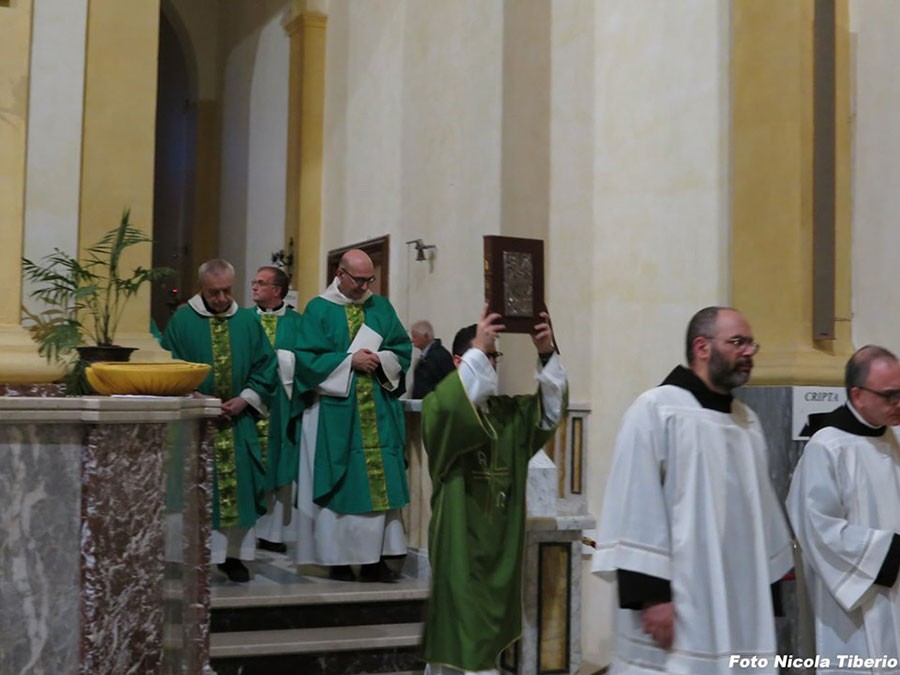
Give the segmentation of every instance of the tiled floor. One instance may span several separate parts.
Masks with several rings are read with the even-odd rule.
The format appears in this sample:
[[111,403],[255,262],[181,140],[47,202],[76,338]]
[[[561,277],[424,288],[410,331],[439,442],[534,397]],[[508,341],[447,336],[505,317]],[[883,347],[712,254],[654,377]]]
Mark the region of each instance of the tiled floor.
[[398,584],[390,584],[336,581],[327,578],[327,568],[312,566],[298,566],[293,561],[292,552],[289,548],[287,555],[257,550],[257,560],[244,562],[251,571],[251,581],[244,583],[231,582],[213,564],[210,578],[214,606],[220,606],[227,598],[229,606],[277,604],[288,604],[288,599],[295,600],[299,595],[316,602],[340,602],[367,601],[372,594],[382,594],[389,589],[396,592],[391,594],[394,599],[413,599],[424,598],[428,592],[428,581],[404,577]]

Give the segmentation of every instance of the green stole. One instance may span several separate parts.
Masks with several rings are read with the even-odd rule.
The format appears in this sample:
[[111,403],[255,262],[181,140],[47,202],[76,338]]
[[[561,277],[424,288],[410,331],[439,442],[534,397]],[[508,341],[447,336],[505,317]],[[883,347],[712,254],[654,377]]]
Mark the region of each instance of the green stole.
[[[270,426],[270,421],[268,417],[266,418],[260,418],[256,423],[262,459],[264,466],[267,461],[267,455]],[[279,316],[267,313],[259,316],[263,328],[266,336],[274,350],[275,349],[276,335]]]
[[[233,424],[232,420],[217,420],[214,444],[216,457],[215,478],[219,501],[219,528],[238,525],[237,479],[237,467]],[[228,323],[227,318],[211,317],[210,326],[213,360],[213,372],[215,384],[215,394],[223,403],[233,398],[232,383],[232,357]]]
[[[373,511],[384,511],[390,508],[388,499],[385,472],[377,423],[374,394],[375,383],[371,373],[357,373],[356,384],[356,391],[361,437],[369,481],[370,497]],[[345,308],[351,344],[364,322],[364,310],[359,304],[346,304]]]

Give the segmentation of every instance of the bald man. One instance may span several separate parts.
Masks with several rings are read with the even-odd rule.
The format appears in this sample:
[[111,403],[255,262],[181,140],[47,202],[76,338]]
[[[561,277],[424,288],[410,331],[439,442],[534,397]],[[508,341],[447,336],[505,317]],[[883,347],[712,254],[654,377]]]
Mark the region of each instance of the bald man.
[[298,487],[299,505],[297,563],[328,565],[332,579],[355,580],[351,565],[361,565],[360,581],[396,581],[396,576],[384,559],[406,554],[406,542],[399,511],[409,500],[405,460],[405,425],[399,396],[403,393],[405,373],[409,367],[412,345],[389,300],[370,291],[375,279],[372,261],[365,252],[354,248],[343,255],[331,286],[307,304],[296,347],[297,384],[312,399],[303,416]]
[[869,344],[856,352],[846,364],[845,377],[848,402],[824,417],[822,427],[811,437],[794,472],[787,502],[789,515],[803,554],[805,575],[815,615],[816,652],[820,660],[818,672],[896,672],[896,662],[900,657],[900,592],[897,582],[900,565],[900,443],[896,427],[900,424],[900,364],[894,354],[882,347]]

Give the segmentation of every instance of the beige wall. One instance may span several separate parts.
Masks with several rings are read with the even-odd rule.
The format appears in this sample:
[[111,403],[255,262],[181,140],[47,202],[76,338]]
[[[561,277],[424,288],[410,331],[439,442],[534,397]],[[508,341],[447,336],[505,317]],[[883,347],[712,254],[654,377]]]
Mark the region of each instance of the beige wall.
[[[658,384],[675,364],[683,362],[683,336],[688,318],[700,307],[728,301],[727,251],[728,235],[729,5],[711,0],[674,3],[621,0],[595,6],[593,274],[589,287],[593,321],[593,339],[590,365],[592,414],[589,476],[591,512],[598,515],[615,436],[623,412],[639,392]],[[592,662],[607,663],[610,647],[611,589],[606,583],[590,577],[584,586],[583,615],[585,657]]]
[[900,117],[900,82],[897,78],[897,65],[900,60],[900,43],[897,38],[897,28],[900,24],[900,4],[891,0],[854,0],[851,4],[851,74],[854,94],[853,157],[852,275],[853,341],[858,347],[869,343],[882,344],[895,351],[900,350],[900,316],[894,309],[900,301],[900,288],[896,282],[896,255],[900,248],[900,190],[896,189],[900,181],[900,134],[897,130],[897,121]]
[[287,126],[290,42],[281,22],[290,4],[287,0],[238,0],[221,13],[220,58],[222,73],[220,96],[222,107],[221,130],[221,162],[219,252],[236,266],[235,297],[241,305],[251,302],[249,282],[258,266],[270,263],[272,253],[282,248],[284,240]]
[[[378,2],[364,3],[330,2],[328,21],[324,152],[325,156],[322,252],[385,234],[391,234],[390,296],[403,322],[424,318],[432,320],[438,337],[449,343],[460,324],[476,321],[482,300],[481,235],[500,233],[502,77],[503,3],[468,0],[449,3]],[[438,246],[431,262],[414,262],[414,252],[403,243],[416,237]]]

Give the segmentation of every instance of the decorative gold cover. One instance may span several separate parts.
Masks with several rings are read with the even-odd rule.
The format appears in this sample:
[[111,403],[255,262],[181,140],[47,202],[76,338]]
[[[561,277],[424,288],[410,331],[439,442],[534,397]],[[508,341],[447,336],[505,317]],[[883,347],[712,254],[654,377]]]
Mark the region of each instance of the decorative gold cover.
[[148,363],[134,362],[97,362],[86,368],[86,376],[91,387],[98,393],[104,395],[122,394],[176,396],[187,394],[195,390],[210,372],[210,365],[177,361]]

